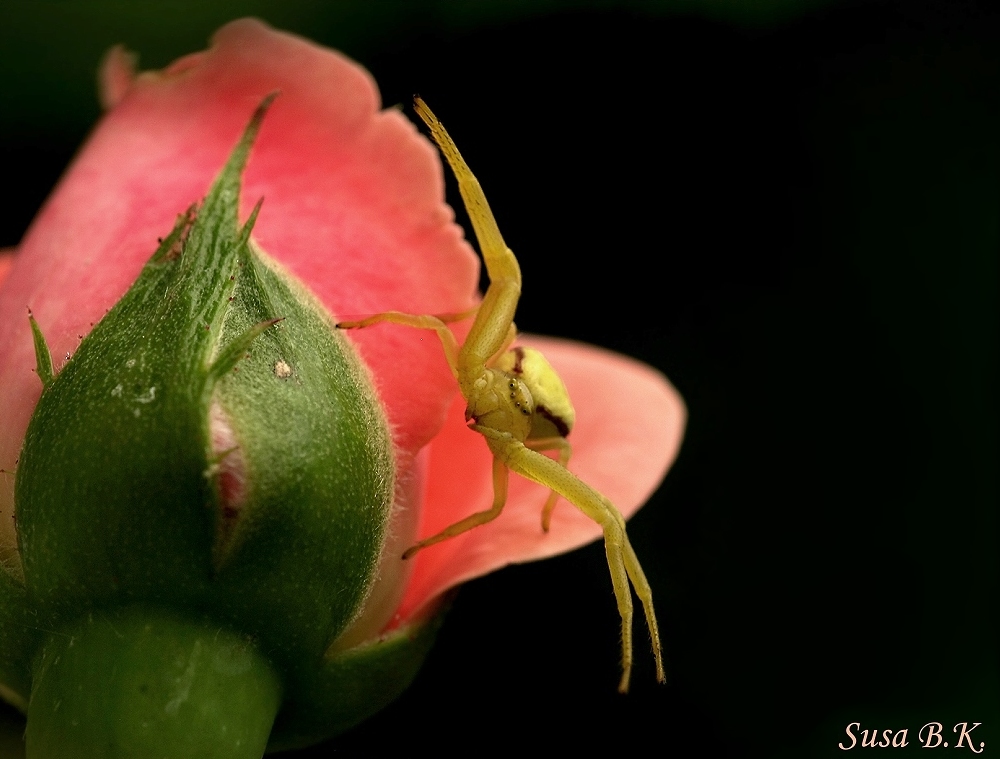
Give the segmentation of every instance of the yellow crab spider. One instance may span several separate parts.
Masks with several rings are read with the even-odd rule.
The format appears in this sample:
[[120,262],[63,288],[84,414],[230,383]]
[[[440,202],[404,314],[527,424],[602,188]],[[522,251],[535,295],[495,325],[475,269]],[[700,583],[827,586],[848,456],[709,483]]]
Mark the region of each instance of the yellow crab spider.
[[[508,475],[511,470],[551,490],[542,512],[542,528],[548,531],[552,511],[560,495],[602,527],[610,572],[622,624],[622,674],[618,691],[628,691],[632,662],[632,628],[633,606],[629,581],[642,603],[651,637],[658,681],[665,681],[660,639],[652,599],[652,591],[628,539],[623,518],[611,501],[572,474],[566,467],[572,451],[566,437],[572,427],[575,414],[563,381],[540,353],[530,348],[510,347],[517,334],[513,320],[521,289],[521,275],[516,257],[504,243],[478,180],[474,177],[448,133],[424,102],[417,96],[414,108],[426,125],[455,174],[486,265],[490,283],[479,307],[467,313],[435,316],[388,312],[357,321],[338,323],[339,328],[360,328],[387,322],[436,331],[443,346],[446,359],[467,403],[465,417],[471,429],[483,435],[493,456],[494,501],[491,509],[475,513],[407,549],[402,558],[407,560],[422,549],[489,522],[499,516],[506,502]],[[476,314],[466,340],[459,346],[447,324]],[[545,450],[558,450],[558,462],[539,452]]]

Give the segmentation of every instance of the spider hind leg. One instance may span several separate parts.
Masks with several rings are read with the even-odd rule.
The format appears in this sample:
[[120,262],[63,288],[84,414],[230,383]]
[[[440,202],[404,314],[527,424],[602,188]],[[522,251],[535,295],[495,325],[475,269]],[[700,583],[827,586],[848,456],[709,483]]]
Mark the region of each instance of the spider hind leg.
[[618,690],[623,693],[628,691],[632,664],[632,632],[633,604],[631,594],[632,587],[641,601],[650,633],[658,680],[665,681],[661,643],[652,600],[652,591],[628,539],[623,518],[611,501],[575,476],[557,462],[513,440],[510,436],[480,425],[472,425],[473,429],[483,434],[494,456],[515,472],[558,493],[601,527],[604,534],[606,554],[622,627],[622,675]]

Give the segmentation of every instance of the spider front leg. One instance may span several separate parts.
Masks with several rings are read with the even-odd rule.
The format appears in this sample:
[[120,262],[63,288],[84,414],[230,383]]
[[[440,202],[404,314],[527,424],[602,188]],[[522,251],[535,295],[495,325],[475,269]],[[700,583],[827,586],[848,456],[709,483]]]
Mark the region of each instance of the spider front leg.
[[508,434],[480,425],[471,425],[473,429],[483,434],[494,456],[515,472],[560,494],[601,527],[604,533],[606,554],[618,608],[622,622],[622,675],[618,690],[623,693],[628,691],[632,664],[632,627],[633,605],[629,586],[630,582],[642,604],[650,634],[656,667],[658,681],[665,682],[661,643],[652,598],[652,590],[627,537],[624,519],[613,504],[605,497],[575,476],[558,463],[516,441]]
[[361,320],[338,322],[335,326],[339,329],[360,329],[382,323],[392,323],[419,329],[434,330],[437,334],[442,344],[446,360],[453,375],[457,378],[458,374],[458,361],[459,347],[453,334],[445,323],[451,321],[459,321],[475,313],[477,309],[473,309],[467,312],[454,314],[434,315],[416,315],[393,311],[377,314]]
[[420,541],[405,551],[401,558],[405,560],[412,558],[415,554],[424,548],[461,534],[467,531],[496,519],[500,514],[506,502],[509,476],[509,470],[500,459],[494,457],[493,464],[493,477],[494,499],[490,509],[475,513],[451,525],[435,535]]

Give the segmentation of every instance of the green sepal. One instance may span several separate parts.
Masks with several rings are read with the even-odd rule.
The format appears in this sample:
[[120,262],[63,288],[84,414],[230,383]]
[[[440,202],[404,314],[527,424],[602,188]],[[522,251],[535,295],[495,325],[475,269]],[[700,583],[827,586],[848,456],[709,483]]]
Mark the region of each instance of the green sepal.
[[29,311],[29,322],[31,327],[36,358],[36,372],[43,385],[43,389],[48,387],[52,382],[54,378],[53,366],[49,349],[39,326],[33,315]]
[[216,612],[271,642],[275,657],[290,657],[289,666],[306,659],[312,667],[355,614],[376,571],[393,492],[393,467],[387,430],[360,364],[347,360],[350,350],[324,310],[312,307],[312,297],[275,264],[250,247],[241,254],[241,276],[222,330],[222,342],[234,340],[272,313],[286,318],[260,334],[237,366],[217,383],[213,397],[218,412],[232,425],[247,482],[252,483],[235,526],[218,525],[212,563],[217,572],[212,604]]
[[342,733],[379,711],[398,697],[412,683],[431,648],[448,609],[447,603],[430,618],[412,622],[381,637],[325,658],[321,665],[304,673],[276,719],[268,746],[268,752],[290,750],[311,745]]
[[235,368],[237,364],[246,354],[253,342],[266,330],[280,322],[283,318],[275,318],[260,322],[252,326],[228,344],[213,362],[208,372],[208,387],[213,388],[215,383],[231,370]]
[[215,498],[213,483],[203,476],[208,449],[208,414],[204,404],[207,368],[218,343],[228,298],[236,283],[239,233],[236,219],[240,176],[264,111],[259,109],[201,207],[183,214],[125,295],[82,341],[72,361],[48,384],[29,423],[15,480],[15,507],[18,518],[18,541],[27,586],[46,614],[74,617],[97,604],[155,599],[159,602],[189,604],[206,595],[212,579],[210,557],[214,526],[210,514]]

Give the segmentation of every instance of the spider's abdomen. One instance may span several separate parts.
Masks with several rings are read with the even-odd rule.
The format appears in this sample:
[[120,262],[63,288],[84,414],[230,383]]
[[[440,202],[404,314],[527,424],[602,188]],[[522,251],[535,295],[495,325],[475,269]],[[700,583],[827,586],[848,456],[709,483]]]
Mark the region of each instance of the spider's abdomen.
[[506,352],[495,361],[494,368],[509,374],[523,382],[534,402],[532,425],[528,437],[534,439],[553,437],[567,437],[575,421],[575,411],[563,381],[541,352],[531,348],[518,346]]

